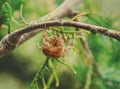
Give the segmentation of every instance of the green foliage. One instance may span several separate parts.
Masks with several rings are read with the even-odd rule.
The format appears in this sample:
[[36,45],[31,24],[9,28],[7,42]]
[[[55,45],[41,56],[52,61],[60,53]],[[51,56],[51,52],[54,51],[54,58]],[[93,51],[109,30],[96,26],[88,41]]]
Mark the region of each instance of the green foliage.
[[5,13],[6,19],[6,23],[8,27],[8,32],[9,34],[12,27],[12,9],[10,5],[6,2],[4,5],[5,7]]
[[0,8],[5,1],[6,3],[6,0],[0,0]]
[[111,64],[110,62],[111,66],[114,62],[115,65],[114,66],[119,69],[120,65],[119,66],[120,60],[119,62],[120,54],[120,42],[114,41],[116,40],[111,40],[112,44],[112,53],[115,53],[115,55],[112,55],[111,58]]
[[111,19],[100,16],[91,14],[88,14],[87,16],[88,18],[88,22],[92,23],[96,25],[101,26],[108,28],[111,28],[111,26],[113,23],[113,21]]
[[[76,40],[75,48],[76,50],[71,49],[67,54],[65,58],[65,62],[74,67],[77,73],[78,74],[74,75],[69,70],[75,71],[70,67],[66,68],[66,66],[60,65],[54,61],[53,64],[55,67],[59,76],[60,84],[59,89],[120,89],[120,56],[120,43],[117,41],[111,38],[98,34],[89,34],[79,33],[82,34],[88,43],[93,55],[94,56],[101,73],[103,76],[103,78],[98,77],[91,67],[87,65],[88,58],[86,58],[85,50],[80,40]],[[31,39],[12,52],[12,53],[5,57],[3,59],[0,63],[0,89],[2,85],[4,89],[14,89],[14,85],[20,87],[15,89],[23,88],[21,89],[30,89],[29,87],[32,80],[33,79],[31,86],[32,89],[42,89],[48,87],[50,88],[48,89],[56,89],[55,84],[58,80],[57,77],[55,81],[55,79],[56,75],[53,70],[51,71],[46,71],[46,68],[44,68],[44,71],[41,71],[46,59],[45,55],[43,55],[42,51],[36,47],[37,42],[42,40],[42,36],[41,32],[40,34]],[[14,15],[15,19],[21,23],[19,26],[14,23],[13,22],[12,28],[16,28],[16,26],[18,26],[21,28],[21,24],[24,25],[26,25],[23,22],[34,20],[38,18],[43,16],[51,11],[50,7],[57,4],[58,6],[65,0],[53,0],[52,4],[48,5],[48,3],[52,0],[0,0],[0,7],[1,5],[0,13],[0,25],[5,23],[4,18],[5,20],[5,16],[4,13],[1,9],[2,9],[2,6],[5,1],[9,2],[9,4],[7,3],[5,7],[7,10],[5,11],[6,15],[6,20],[9,30],[11,29],[11,22],[12,12],[12,10]],[[83,12],[87,11],[91,13],[87,15],[79,18],[81,23],[83,20],[83,22],[91,24],[116,29],[114,26],[115,23],[118,27],[119,23],[119,22],[116,24],[116,20],[114,18],[110,18],[115,14],[119,14],[119,9],[117,13],[115,13],[111,12],[110,16],[106,16],[104,15],[105,13],[101,14],[102,9],[100,9],[102,5],[103,7],[102,1],[109,1],[110,4],[111,2],[112,1],[116,1],[118,0],[83,0],[83,3],[81,3],[81,7],[77,10]],[[69,37],[72,41],[72,37],[71,33],[77,33],[74,28],[68,27],[64,27],[64,32],[68,34],[62,34],[62,30],[58,30],[62,28],[60,27],[55,27],[61,34],[64,38]],[[6,77],[1,76],[2,73],[8,74],[11,78],[6,81]],[[21,7],[20,12],[19,9],[22,2],[24,1],[24,8]],[[2,27],[0,29],[1,30],[0,35],[1,36],[3,32]],[[116,6],[113,2],[111,8]],[[24,21],[24,19],[22,15],[22,11],[23,12],[25,19]],[[110,8],[105,5],[103,8]],[[38,69],[41,63],[41,68],[38,70]],[[7,83],[8,84],[8,88],[6,87]],[[9,83],[9,80],[13,81]],[[35,78],[34,74],[36,74]],[[16,69],[19,68],[19,70]],[[38,72],[36,73],[37,70]]]
[[81,10],[86,11],[93,12],[97,12],[97,9],[99,11],[101,4],[99,4],[103,1],[99,0],[84,0],[83,2],[83,6]]
[[59,5],[65,0],[55,0],[57,4],[58,5]]
[[[41,74],[43,74],[43,70],[46,65],[48,62],[49,58],[46,58],[46,59],[43,65],[42,64],[39,70],[36,74],[31,84],[31,89],[39,89],[38,81],[41,76]],[[43,76],[44,75],[42,75],[42,76]]]

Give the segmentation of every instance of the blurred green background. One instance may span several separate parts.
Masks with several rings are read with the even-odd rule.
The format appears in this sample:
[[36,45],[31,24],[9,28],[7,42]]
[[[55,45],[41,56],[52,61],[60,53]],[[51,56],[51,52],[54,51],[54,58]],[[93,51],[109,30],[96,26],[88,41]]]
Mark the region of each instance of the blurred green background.
[[[75,46],[79,51],[80,52],[76,52],[76,50],[70,50],[70,52],[66,55],[65,62],[72,66],[76,69],[77,73],[76,75],[73,75],[70,70],[63,65],[60,65],[60,67],[58,71],[57,70],[60,80],[60,86],[58,89],[120,89],[120,42],[117,41],[111,38],[99,34],[93,35],[95,34],[91,34],[89,35],[85,34],[85,37],[94,56],[100,71],[103,76],[103,78],[97,77],[99,76],[93,76],[91,79],[91,84],[88,88],[84,87],[88,85],[86,85],[87,80],[86,76],[89,69],[86,63],[86,58],[83,47],[79,41],[76,41],[76,45]],[[41,50],[36,47],[36,45],[41,39],[42,32],[26,42],[4,57],[0,59],[0,89],[30,89],[30,85],[32,80],[33,80],[35,73],[39,70],[40,66],[44,61],[46,57],[44,55],[41,51]],[[76,7],[76,10],[83,12],[90,11],[95,14],[85,17],[81,17],[78,19],[82,22],[93,24],[109,28],[113,28],[117,30],[120,30],[120,0],[83,0],[83,1],[80,5]],[[23,15],[26,21],[30,22],[36,20],[55,9],[57,7],[64,1],[62,0],[10,0],[0,0],[0,39],[7,34],[6,21],[5,13],[3,4],[7,1],[11,6],[13,11],[13,15],[16,20],[20,21],[19,15],[20,5],[23,4]],[[14,23],[13,24],[12,30],[16,29],[21,28]],[[50,89],[55,89],[54,84],[54,82]],[[94,75],[94,71],[93,74]]]

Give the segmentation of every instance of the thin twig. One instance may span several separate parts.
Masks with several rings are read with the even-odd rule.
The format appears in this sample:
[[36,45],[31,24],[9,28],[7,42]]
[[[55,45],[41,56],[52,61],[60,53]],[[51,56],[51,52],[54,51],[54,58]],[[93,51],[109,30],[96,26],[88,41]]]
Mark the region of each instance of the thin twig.
[[109,29],[99,26],[92,25],[80,22],[77,22],[68,20],[58,21],[60,20],[57,20],[53,21],[43,22],[41,23],[33,24],[24,28],[20,29],[14,33],[14,35],[17,34],[21,36],[21,35],[26,33],[29,32],[33,31],[34,30],[42,30],[39,28],[47,28],[57,26],[67,26],[71,27],[80,28],[87,30],[95,34],[98,33],[106,35],[120,41],[120,31],[116,31],[113,29]]
[[93,72],[93,67],[94,66],[90,65],[88,71],[86,81],[85,88],[83,89],[90,89],[91,81],[92,76]]
[[93,71],[94,73],[95,71],[95,74],[101,78],[102,78],[102,76],[99,70],[98,66],[92,53],[88,45],[87,41],[80,39],[81,42],[85,50],[85,53],[90,63],[90,64],[93,68],[92,67]]

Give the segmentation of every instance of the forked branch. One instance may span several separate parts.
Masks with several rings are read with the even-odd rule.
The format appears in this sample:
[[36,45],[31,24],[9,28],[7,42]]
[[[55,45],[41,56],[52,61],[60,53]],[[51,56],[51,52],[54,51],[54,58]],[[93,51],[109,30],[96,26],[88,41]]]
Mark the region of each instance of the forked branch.
[[[21,34],[21,36],[18,31],[15,31],[9,34],[4,37],[3,38],[0,42],[0,58],[7,54],[9,52],[17,47],[18,45],[19,43],[19,45],[23,43],[27,40],[39,33],[41,30],[35,30],[31,31],[25,32],[25,34]],[[39,19],[38,22],[41,21],[51,20],[61,18],[68,16],[72,16],[73,14],[73,8],[83,0],[65,0],[60,6],[51,12]],[[30,25],[26,28],[29,29],[30,26],[30,29],[32,25]]]

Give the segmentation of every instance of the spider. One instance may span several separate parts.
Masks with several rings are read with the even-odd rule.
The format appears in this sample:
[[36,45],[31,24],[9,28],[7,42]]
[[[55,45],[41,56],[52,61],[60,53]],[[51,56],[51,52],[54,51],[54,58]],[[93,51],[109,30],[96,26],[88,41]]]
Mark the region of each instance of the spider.
[[39,48],[41,48],[43,53],[48,57],[53,58],[57,58],[64,57],[65,56],[67,51],[70,47],[70,46],[65,47],[65,42],[63,38],[61,38],[63,37],[59,35],[49,36],[48,37],[48,32],[45,33],[45,35],[44,33],[42,37],[43,41],[43,46],[41,47],[38,45]]

